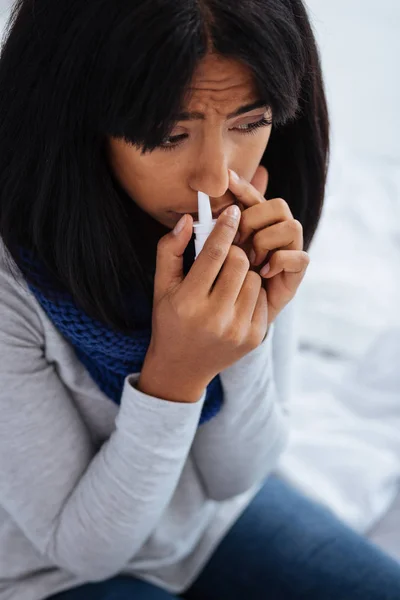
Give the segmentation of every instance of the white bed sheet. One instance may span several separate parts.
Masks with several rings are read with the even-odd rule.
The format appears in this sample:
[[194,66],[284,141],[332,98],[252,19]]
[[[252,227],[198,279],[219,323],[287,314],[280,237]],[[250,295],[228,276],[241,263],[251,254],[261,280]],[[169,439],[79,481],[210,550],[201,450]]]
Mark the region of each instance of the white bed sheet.
[[301,347],[296,361],[297,377],[296,393],[292,401],[292,435],[290,448],[282,460],[281,473],[308,494],[328,505],[351,526],[360,531],[366,531],[383,515],[398,494],[400,475],[400,313],[400,165],[383,163],[371,165],[340,149],[334,152],[326,206],[319,231],[312,248],[310,269],[299,294],[299,309],[298,330]]
[[400,381],[396,371],[400,365],[399,335],[400,277],[400,122],[400,79],[393,76],[398,70],[400,51],[400,4],[395,0],[381,0],[378,9],[374,0],[308,0],[321,49],[332,119],[333,153],[325,213],[311,252],[312,262],[299,297],[301,308],[299,322],[301,346],[297,361],[297,393],[294,398],[292,415],[293,433],[290,449],[282,461],[282,473],[307,493],[326,504],[357,530],[366,532],[396,558],[400,558],[400,502],[399,491],[400,469]]

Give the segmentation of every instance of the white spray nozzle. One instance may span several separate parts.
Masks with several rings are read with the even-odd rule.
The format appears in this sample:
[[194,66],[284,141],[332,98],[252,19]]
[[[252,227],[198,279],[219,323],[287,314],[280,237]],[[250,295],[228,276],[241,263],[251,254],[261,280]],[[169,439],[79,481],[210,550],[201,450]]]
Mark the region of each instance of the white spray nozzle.
[[198,216],[200,224],[205,225],[212,222],[212,212],[210,204],[209,196],[202,192],[198,192]]
[[199,220],[195,223],[194,223],[195,241],[196,258],[201,251],[206,240],[214,228],[216,221],[212,217],[212,212],[209,197],[208,195],[202,192],[198,192],[198,216]]

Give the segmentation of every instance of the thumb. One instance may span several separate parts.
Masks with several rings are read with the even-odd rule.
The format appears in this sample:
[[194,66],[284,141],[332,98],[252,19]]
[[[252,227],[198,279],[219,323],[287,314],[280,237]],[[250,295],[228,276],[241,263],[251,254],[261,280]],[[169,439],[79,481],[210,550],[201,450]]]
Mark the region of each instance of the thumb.
[[154,285],[154,295],[155,299],[159,298],[167,292],[170,288],[175,286],[181,282],[184,278],[183,265],[183,254],[192,236],[193,224],[193,218],[189,215],[183,215],[171,232],[161,238],[158,244],[157,251],[157,258]]

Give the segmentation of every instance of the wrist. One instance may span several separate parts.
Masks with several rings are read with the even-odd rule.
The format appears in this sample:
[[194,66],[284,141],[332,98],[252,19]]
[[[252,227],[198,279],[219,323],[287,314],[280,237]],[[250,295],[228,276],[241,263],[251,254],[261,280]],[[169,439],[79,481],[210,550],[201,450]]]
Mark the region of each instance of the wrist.
[[146,358],[137,383],[137,388],[143,393],[147,395],[174,402],[189,403],[194,403],[200,400],[205,390],[206,385],[197,383],[194,378],[182,378],[182,372],[176,373],[164,363]]

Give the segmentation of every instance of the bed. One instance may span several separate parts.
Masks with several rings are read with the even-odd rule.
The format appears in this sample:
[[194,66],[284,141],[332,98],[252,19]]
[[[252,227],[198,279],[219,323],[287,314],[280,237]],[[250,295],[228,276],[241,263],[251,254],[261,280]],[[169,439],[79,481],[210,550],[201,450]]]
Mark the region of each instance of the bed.
[[309,0],[308,4],[320,45],[332,122],[332,156],[325,209],[319,230],[311,249],[311,265],[298,298],[298,320],[299,346],[296,362],[295,392],[292,403],[292,440],[280,466],[281,474],[310,496],[328,506],[351,526],[367,535],[396,558],[400,559],[400,316],[400,148],[398,141],[400,130],[400,82],[393,74],[398,72],[400,5],[396,0],[381,0],[378,9],[372,0]]

